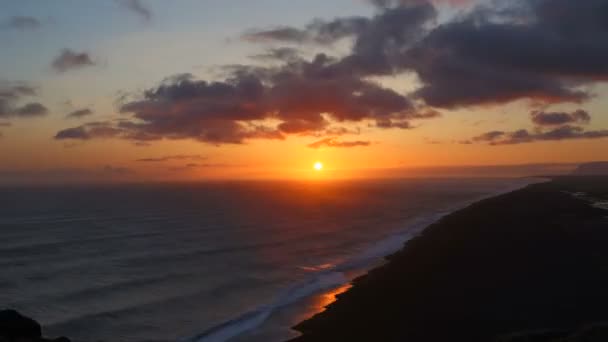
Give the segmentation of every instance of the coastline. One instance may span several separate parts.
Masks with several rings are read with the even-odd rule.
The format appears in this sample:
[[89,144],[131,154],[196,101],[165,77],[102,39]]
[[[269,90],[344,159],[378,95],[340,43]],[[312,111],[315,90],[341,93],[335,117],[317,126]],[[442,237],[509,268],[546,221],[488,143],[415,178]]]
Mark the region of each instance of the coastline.
[[[353,281],[386,263],[386,258],[403,248],[404,244],[418,236],[431,226],[449,215],[464,209],[480,201],[524,188],[529,185],[548,180],[542,177],[526,177],[514,179],[495,191],[467,200],[455,203],[449,207],[439,209],[432,213],[413,218],[399,232],[394,232],[382,239],[371,243],[363,253],[355,255],[345,262],[326,269],[304,282],[305,287],[310,287],[307,291],[294,298],[285,295],[295,289],[299,293],[302,289],[302,284],[294,284],[292,289],[278,295],[277,299],[265,306],[244,314],[198,335],[182,339],[181,341],[205,342],[210,341],[280,341],[298,336],[298,332],[290,328],[295,324],[312,317],[324,311],[326,306],[334,302],[336,295],[344,293],[352,287]],[[274,317],[281,321],[282,330],[272,326],[270,322]],[[315,286],[311,288],[313,282]]]
[[[326,307],[334,302],[337,296],[349,290],[355,280],[387,262],[386,258],[401,249],[407,242],[423,233],[425,229],[440,221],[444,217],[468,207],[474,203],[522,189],[532,184],[548,181],[545,177],[525,177],[512,180],[509,184],[498,190],[472,199],[455,203],[449,207],[440,209],[433,213],[414,218],[400,231],[392,234],[379,241],[373,242],[364,253],[355,256],[346,263],[327,270],[327,273],[336,273],[343,274],[342,281],[337,282],[328,287],[319,289],[307,295],[292,303],[279,307],[263,321],[259,320],[256,327],[246,327],[238,320],[231,322],[236,326],[224,325],[221,330],[194,340],[197,342],[216,341],[224,341],[217,332],[226,333],[230,330],[231,337],[227,340],[237,342],[264,341],[282,341],[295,338],[300,334],[296,331],[291,329],[293,325],[311,318],[324,311]],[[273,317],[281,323],[283,330],[277,329],[271,322]],[[244,328],[240,332],[238,328]]]
[[[608,297],[600,292],[601,284],[608,287],[608,272],[594,272],[588,264],[595,264],[589,253],[598,253],[596,241],[608,237],[600,230],[608,225],[603,215],[605,211],[572,195],[576,192],[586,192],[603,198],[608,192],[608,177],[558,177],[548,182],[529,185],[522,189],[487,197],[444,216],[407,242],[402,249],[386,258],[388,262],[353,280],[351,288],[337,297],[325,310],[295,326],[302,335],[289,341],[353,341],[357,340],[410,341],[446,341],[450,340],[489,341],[516,332],[558,329],[573,330],[583,325],[608,320],[608,310],[602,310],[600,303],[608,305]],[[576,271],[572,276],[588,277],[594,281],[594,285],[581,285],[573,280],[564,264]],[[582,221],[587,229],[583,235],[577,237],[574,230]],[[577,298],[578,290],[585,290],[584,301]],[[543,243],[549,254],[543,256]],[[583,254],[584,260],[571,258]],[[569,238],[580,245],[571,246]],[[548,281],[561,286],[548,286]],[[608,252],[604,252],[606,259],[608,266]],[[585,312],[576,312],[581,306]]]

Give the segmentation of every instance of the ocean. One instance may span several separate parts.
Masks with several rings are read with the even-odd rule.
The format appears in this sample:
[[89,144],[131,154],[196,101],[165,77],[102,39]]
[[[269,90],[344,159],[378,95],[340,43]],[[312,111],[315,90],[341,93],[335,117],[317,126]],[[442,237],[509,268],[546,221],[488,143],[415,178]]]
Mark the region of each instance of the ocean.
[[204,342],[213,341],[281,341],[297,335],[290,327],[320,310],[333,300],[334,294],[347,290],[349,281],[381,262],[383,257],[401,248],[404,243],[440,217],[481,198],[522,187],[532,181],[524,179],[409,179],[376,181],[267,181],[129,185],[6,187],[0,190],[0,308],[12,308],[39,321],[48,336],[66,335],[76,342],[121,341],[127,342],[164,341]]

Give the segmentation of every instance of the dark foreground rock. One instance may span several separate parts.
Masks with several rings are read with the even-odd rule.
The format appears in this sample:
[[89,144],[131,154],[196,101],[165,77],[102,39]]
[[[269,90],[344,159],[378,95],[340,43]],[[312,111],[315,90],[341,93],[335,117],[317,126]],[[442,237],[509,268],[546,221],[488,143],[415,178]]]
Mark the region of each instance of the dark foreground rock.
[[542,341],[561,342],[608,341],[608,328],[596,322],[608,322],[608,212],[593,206],[568,192],[585,192],[604,200],[608,198],[608,177],[563,177],[552,182],[534,185],[522,190],[482,201],[448,216],[430,227],[420,236],[407,243],[406,248],[391,256],[387,264],[356,280],[353,288],[344,294],[324,312],[298,325],[296,329],[304,334],[296,342],[328,341],[487,342],[491,341],[514,342]]
[[516,333],[498,338],[496,342],[603,342],[608,341],[608,323],[598,323],[590,325],[578,330],[572,331],[549,331],[527,332]]
[[2,310],[0,313],[0,342],[70,342],[70,340],[64,337],[62,337],[55,339],[47,339],[42,337],[42,329],[39,323],[32,319],[24,316],[13,310]]

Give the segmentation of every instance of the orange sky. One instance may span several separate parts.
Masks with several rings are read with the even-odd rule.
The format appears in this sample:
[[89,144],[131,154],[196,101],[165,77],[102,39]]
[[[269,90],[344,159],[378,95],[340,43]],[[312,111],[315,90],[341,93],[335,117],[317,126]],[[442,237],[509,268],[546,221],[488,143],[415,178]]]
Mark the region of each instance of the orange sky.
[[[355,75],[358,66],[334,80],[307,79],[306,68],[332,68],[358,53],[357,44],[386,14],[413,11],[428,20],[422,40],[431,37],[438,24],[449,24],[460,19],[453,14],[462,9],[464,15],[485,1],[435,1],[433,6],[422,0],[412,5],[371,6],[371,1],[340,0],[331,4],[315,0],[308,5],[294,4],[298,11],[290,11],[275,0],[276,7],[260,8],[246,1],[231,9],[217,2],[213,14],[193,15],[211,5],[184,3],[171,9],[161,1],[146,1],[147,15],[109,4],[94,5],[101,18],[94,18],[88,25],[70,15],[86,9],[60,2],[41,5],[11,4],[3,8],[6,23],[0,31],[0,42],[12,48],[0,59],[0,67],[7,72],[0,79],[0,180],[76,179],[181,180],[270,178],[323,179],[422,175],[409,169],[447,166],[576,163],[608,159],[608,118],[605,114],[608,90],[600,73],[572,85],[560,75],[555,81],[564,95],[543,103],[550,94],[536,94],[533,90],[493,95],[489,98],[456,98],[460,84],[470,86],[468,77],[447,79],[457,85],[446,92],[441,74],[433,74],[441,65],[429,71],[421,58],[405,69],[387,73]],[[253,73],[265,93],[261,99],[251,97],[249,80],[225,70],[228,65],[259,67],[271,77]],[[346,25],[361,21],[361,26],[344,26],[351,31],[327,43],[317,36],[321,26],[332,21]],[[205,90],[196,100],[182,101],[161,92],[163,86],[175,92],[185,85]],[[212,98],[214,81],[226,89],[232,87],[229,100]],[[270,63],[262,57],[282,48],[287,53],[301,53]],[[550,119],[567,119],[561,124],[531,122],[536,111]],[[229,125],[240,126],[239,136],[214,141],[217,132],[233,134]],[[161,126],[158,115],[175,118],[181,127]],[[440,99],[416,93],[427,87],[430,92],[444,91]],[[551,138],[561,128],[571,130],[567,138]],[[282,67],[294,80],[284,81],[277,77]],[[200,139],[187,131],[193,126],[200,125]],[[312,170],[316,160],[325,163],[322,173]],[[279,36],[286,27],[300,36],[291,37]],[[93,125],[100,125],[111,133],[95,134]],[[330,143],[317,149],[309,146],[325,139]],[[416,116],[431,111],[439,114],[428,119]],[[83,116],[67,118],[68,114],[87,109]],[[521,139],[512,134],[525,128],[527,136]],[[187,78],[171,81],[172,75],[188,73]],[[243,109],[243,114],[224,108],[230,105]],[[488,132],[499,132],[496,138],[481,138]],[[344,90],[343,99],[327,92]],[[574,118],[578,110],[586,112],[587,118]],[[319,64],[319,52],[331,56]],[[487,87],[500,90],[501,80]],[[223,113],[209,112],[209,108],[223,108]],[[41,104],[38,111],[27,104]],[[200,121],[186,121],[199,114]],[[527,77],[538,77],[535,69]],[[344,128],[346,134],[331,133]],[[233,115],[228,121],[219,115]],[[130,126],[120,126],[126,120]]]

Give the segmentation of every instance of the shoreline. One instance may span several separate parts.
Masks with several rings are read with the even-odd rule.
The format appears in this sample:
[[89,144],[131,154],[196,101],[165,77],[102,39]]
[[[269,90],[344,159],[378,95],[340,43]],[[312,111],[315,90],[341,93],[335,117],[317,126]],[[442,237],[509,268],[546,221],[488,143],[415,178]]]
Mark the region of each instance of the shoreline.
[[291,336],[281,338],[275,337],[269,340],[278,341],[296,337],[298,333],[290,327],[303,320],[307,320],[324,311],[325,307],[333,302],[332,298],[337,292],[341,294],[346,292],[345,288],[351,288],[355,280],[387,262],[387,257],[402,249],[407,242],[422,234],[427,228],[440,221],[445,217],[486,199],[519,190],[533,184],[546,181],[546,178],[536,177],[513,178],[502,188],[490,193],[457,203],[445,208],[438,209],[434,212],[413,218],[400,230],[372,243],[360,254],[355,255],[345,263],[336,265],[332,268],[317,274],[312,278],[321,278],[339,273],[342,277],[326,287],[317,290],[295,300],[283,304],[279,301],[243,314],[231,320],[195,336],[184,338],[180,341],[204,342],[209,341],[269,341],[267,338],[254,337],[264,325],[276,315],[286,311],[291,311],[293,319],[285,326],[285,332],[280,336]]
[[[402,249],[408,242],[421,234],[429,227],[438,222],[447,216],[464,209],[478,202],[522,189],[532,184],[548,181],[545,177],[524,177],[522,178],[514,178],[511,183],[496,191],[454,204],[446,208],[439,209],[432,213],[414,218],[404,226],[402,230],[393,233],[378,241],[372,243],[362,254],[354,256],[348,263],[335,266],[330,272],[339,272],[345,274],[344,281],[315,292],[283,307],[279,307],[267,320],[271,320],[276,313],[280,315],[282,311],[294,311],[290,316],[295,318],[288,323],[282,322],[286,327],[285,332],[280,336],[290,336],[281,338],[275,337],[269,339],[267,336],[262,337],[256,336],[267,322],[261,322],[258,326],[235,335],[227,340],[236,342],[247,341],[281,341],[298,337],[299,332],[290,327],[295,324],[311,318],[324,311],[326,307],[335,301],[335,296],[345,293],[352,287],[354,281],[386,263],[389,256]],[[204,338],[195,340],[196,342],[215,341],[214,336],[209,335]],[[358,266],[348,266],[354,263]]]
[[[602,196],[608,192],[608,177],[557,177],[547,182],[530,184],[524,187],[482,198],[447,214],[425,228],[405,243],[399,251],[386,257],[387,262],[382,265],[351,281],[352,287],[347,291],[337,296],[337,300],[329,305],[325,310],[293,327],[302,335],[289,340],[295,342],[310,341],[361,340],[378,339],[386,341],[406,340],[411,341],[428,341],[461,340],[453,337],[460,335],[470,341],[488,341],[488,336],[494,333],[493,338],[516,331],[557,328],[548,323],[537,326],[522,324],[512,324],[511,330],[500,324],[491,324],[492,327],[502,326],[494,332],[491,328],[480,328],[478,333],[471,333],[470,329],[462,328],[466,325],[468,316],[469,324],[483,324],[483,321],[472,317],[483,317],[478,312],[462,309],[467,303],[450,298],[450,276],[456,276],[446,268],[439,269],[440,263],[416,263],[415,258],[424,254],[427,258],[433,258],[432,252],[422,250],[422,245],[432,250],[438,247],[426,246],[429,240],[436,240],[449,248],[446,237],[456,238],[454,230],[465,230],[453,225],[454,217],[461,224],[472,217],[479,216],[479,211],[493,207],[498,219],[510,210],[497,208],[502,205],[517,204],[513,199],[530,202],[529,207],[542,208],[541,198],[525,198],[540,192],[545,196],[558,197],[553,205],[576,204],[566,215],[578,214],[582,217],[593,216],[592,211],[601,218],[598,209],[570,195],[564,197],[557,194],[558,190],[569,188],[572,192],[593,189]],[[393,302],[406,302],[417,301],[417,309],[430,316],[429,309],[424,307],[420,299],[413,295],[400,295],[399,285],[410,283],[421,278],[437,292],[427,300],[434,303],[433,309],[447,309],[457,317],[460,313],[465,317],[436,319],[430,317],[426,319],[416,318],[416,309],[396,308]],[[499,284],[493,282],[491,286],[477,286],[490,300],[493,295],[500,294]],[[395,329],[408,322],[396,318],[404,313],[414,318],[416,329]],[[445,297],[451,301],[463,305],[459,311],[457,306],[438,303],[437,297]],[[449,329],[450,333],[430,333],[432,327]],[[437,284],[438,279],[444,281],[447,293],[442,294]],[[406,265],[406,272],[412,272],[408,278],[400,275],[399,267]],[[530,212],[521,214],[522,219],[527,215],[542,220],[542,216],[534,215]],[[484,278],[479,275],[464,274],[459,275],[466,278]],[[500,277],[489,272],[494,277],[509,281],[508,273]],[[490,268],[495,267],[482,260],[481,264]],[[579,319],[571,328],[575,328],[582,323]],[[470,287],[461,285],[460,288],[466,292]],[[451,232],[446,231],[445,225],[453,227]],[[478,252],[484,252],[484,247],[477,246]],[[608,320],[608,309],[602,318]],[[525,295],[525,287],[517,290]],[[499,310],[488,306],[483,310]],[[605,188],[598,190],[597,182]],[[517,240],[525,241],[525,237],[520,236]],[[476,257],[483,257],[483,253],[477,253]],[[471,293],[467,293],[469,299],[474,297]],[[517,273],[516,268],[508,271]],[[392,295],[384,294],[387,289]],[[562,323],[569,320],[562,317]],[[379,305],[374,297],[379,297]],[[554,299],[561,297],[555,294]]]

